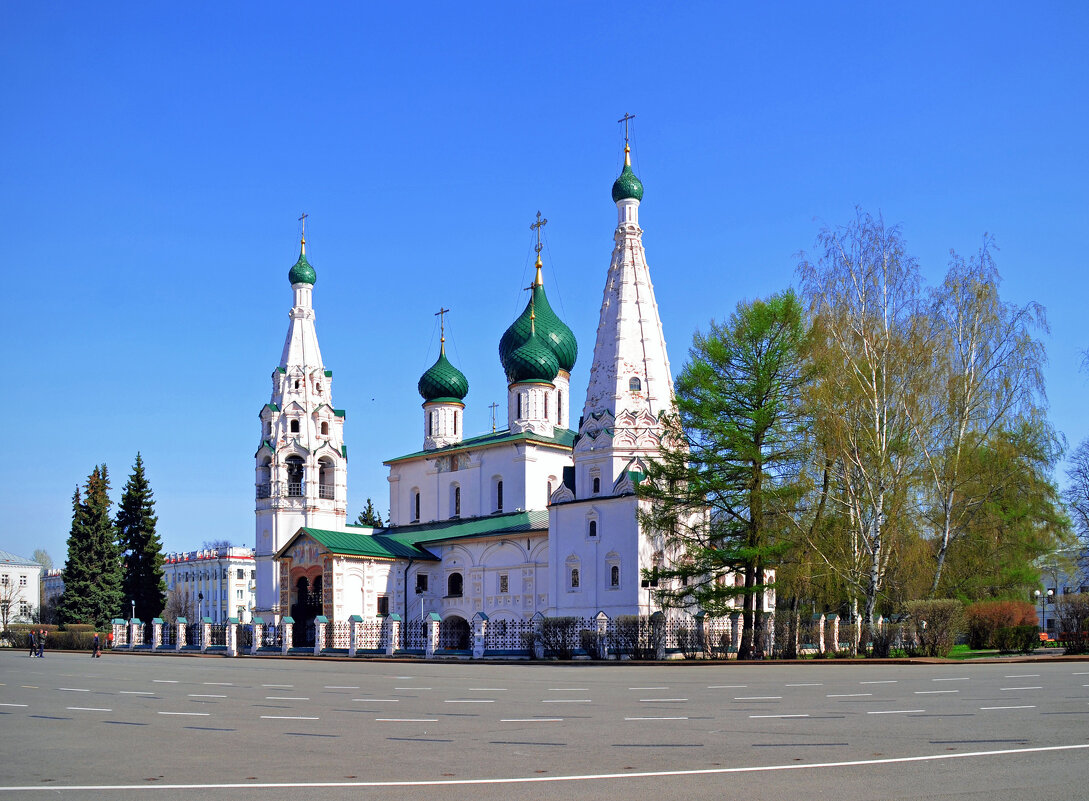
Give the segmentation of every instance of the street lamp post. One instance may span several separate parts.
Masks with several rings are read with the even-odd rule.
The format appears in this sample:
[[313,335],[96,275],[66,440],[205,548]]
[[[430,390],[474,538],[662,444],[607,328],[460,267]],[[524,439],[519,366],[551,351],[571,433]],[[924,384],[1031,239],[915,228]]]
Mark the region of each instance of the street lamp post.
[[134,598],[131,602],[131,604],[132,612],[130,620],[134,620],[135,618],[135,602]]
[[1034,591],[1034,596],[1039,600],[1040,606],[1040,628],[1042,632],[1046,633],[1047,629],[1046,624],[1046,603],[1050,603],[1054,595],[1054,590],[1049,588],[1045,594],[1038,589]]
[[203,610],[202,607],[203,597],[204,597],[201,591],[198,595],[198,613],[197,615],[198,619],[202,618],[202,614]]

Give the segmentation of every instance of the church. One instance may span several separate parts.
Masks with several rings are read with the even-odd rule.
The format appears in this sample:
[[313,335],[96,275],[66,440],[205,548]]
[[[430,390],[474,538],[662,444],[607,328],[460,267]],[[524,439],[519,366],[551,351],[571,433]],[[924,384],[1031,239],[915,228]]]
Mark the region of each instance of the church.
[[314,322],[315,270],[307,260],[304,234],[299,258],[288,274],[294,303],[280,363],[272,375],[272,396],[260,411],[261,435],[256,457],[256,613],[270,623],[291,614],[298,628],[322,614],[331,621],[398,615],[407,622],[433,613],[463,626],[480,612],[493,621],[523,621],[534,617],[652,614],[656,610],[654,573],[664,556],[661,542],[640,527],[635,489],[647,461],[657,455],[662,435],[661,415],[672,408],[674,386],[642,239],[639,212],[644,187],[631,169],[630,146],[625,143],[625,164],[611,191],[618,219],[581,414],[572,417],[570,379],[580,351],[571,330],[554,312],[547,299],[538,214],[536,275],[527,306],[499,339],[499,358],[508,382],[506,428],[477,436],[463,430],[467,378],[446,356],[444,334],[439,357],[417,382],[423,401],[418,447],[388,459],[389,521],[384,529],[347,524],[345,413],[333,405],[333,373],[323,365]]

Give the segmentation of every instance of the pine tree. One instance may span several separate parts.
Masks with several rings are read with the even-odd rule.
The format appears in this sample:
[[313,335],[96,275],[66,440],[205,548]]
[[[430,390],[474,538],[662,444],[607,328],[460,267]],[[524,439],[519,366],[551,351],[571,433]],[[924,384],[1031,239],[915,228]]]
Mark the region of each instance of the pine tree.
[[97,627],[103,627],[121,611],[122,600],[121,583],[122,574],[114,524],[110,514],[109,483],[106,465],[94,467],[84,487],[81,500],[78,489],[73,500],[73,521],[68,543],[69,547],[64,576],[65,588],[58,611],[61,622],[93,623]]
[[153,494],[145,475],[142,457],[138,452],[132,473],[125,486],[116,517],[117,536],[124,570],[122,586],[123,598],[128,601],[134,600],[136,617],[146,621],[159,617],[166,603],[166,586],[163,565],[162,544],[156,530],[157,520],[154,510]]
[[375,508],[371,499],[368,496],[365,508],[361,511],[355,525],[379,528],[384,525],[381,515]]

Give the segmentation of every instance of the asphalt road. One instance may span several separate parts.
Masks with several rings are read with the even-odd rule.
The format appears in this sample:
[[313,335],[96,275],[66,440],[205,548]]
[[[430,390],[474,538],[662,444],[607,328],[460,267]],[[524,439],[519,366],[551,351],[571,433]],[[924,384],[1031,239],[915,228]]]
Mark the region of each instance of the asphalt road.
[[911,665],[840,663],[738,665],[715,663],[656,666],[303,661],[108,654],[98,661],[81,654],[52,653],[40,660],[6,650],[0,653],[0,798],[257,799],[500,799],[641,799],[681,793],[688,799],[979,799],[1089,799],[1089,662]]

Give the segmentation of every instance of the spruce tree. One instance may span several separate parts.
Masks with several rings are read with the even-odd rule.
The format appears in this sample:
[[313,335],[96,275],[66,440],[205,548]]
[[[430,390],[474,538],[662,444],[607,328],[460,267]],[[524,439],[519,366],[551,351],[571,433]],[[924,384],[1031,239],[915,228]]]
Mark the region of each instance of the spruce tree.
[[114,523],[110,515],[109,483],[106,465],[94,467],[84,487],[81,500],[78,489],[73,502],[73,522],[68,543],[69,549],[64,575],[65,587],[58,613],[62,623],[93,623],[97,628],[105,627],[111,619],[122,612],[121,567]]
[[365,508],[361,511],[355,525],[379,528],[384,525],[381,515],[375,508],[371,499],[368,496]]
[[154,510],[153,494],[145,475],[141,454],[138,452],[132,472],[125,486],[116,517],[117,536],[124,570],[122,588],[124,601],[135,601],[136,617],[144,621],[159,617],[166,603],[166,587],[163,565],[162,544],[156,530],[157,520]]

